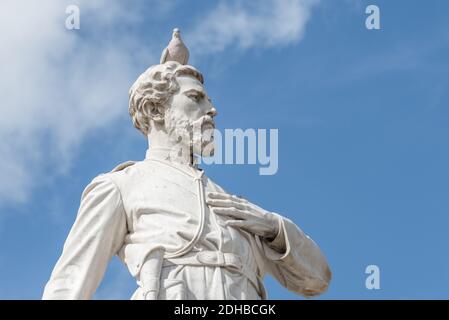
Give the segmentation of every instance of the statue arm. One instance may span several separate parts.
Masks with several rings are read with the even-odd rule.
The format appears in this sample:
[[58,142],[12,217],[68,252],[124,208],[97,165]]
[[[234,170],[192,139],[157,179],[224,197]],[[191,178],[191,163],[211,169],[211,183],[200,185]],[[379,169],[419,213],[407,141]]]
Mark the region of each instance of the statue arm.
[[267,211],[243,198],[223,192],[210,192],[207,197],[207,202],[213,213],[227,217],[226,225],[241,229],[254,235],[259,247],[256,251],[261,254],[261,273],[269,272],[283,285],[294,292],[307,296],[312,296],[324,292],[327,288],[331,277],[331,273],[326,260],[319,248],[308,236],[291,221],[277,214]]
[[90,299],[103,277],[109,261],[121,247],[126,233],[126,217],[120,193],[115,184],[105,175],[99,175],[84,190],[76,220],[65,242],[62,254],[58,261],[44,290],[43,299]]
[[277,236],[271,241],[261,238],[260,244],[264,258],[264,271],[273,275],[283,286],[292,291],[307,297],[313,296],[323,293],[327,288],[331,279],[331,272],[326,259],[317,245],[301,229],[288,219],[277,215],[279,219],[279,231]]

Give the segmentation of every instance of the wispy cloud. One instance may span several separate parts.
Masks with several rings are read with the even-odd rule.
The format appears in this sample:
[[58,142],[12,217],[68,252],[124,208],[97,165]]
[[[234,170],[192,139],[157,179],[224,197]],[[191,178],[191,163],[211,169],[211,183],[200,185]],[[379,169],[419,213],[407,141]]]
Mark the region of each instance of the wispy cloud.
[[251,47],[268,47],[283,46],[299,42],[303,37],[306,24],[309,19],[313,6],[317,4],[319,0],[262,0],[260,1],[222,1],[210,12],[204,16],[199,17],[199,21],[186,36],[187,42],[196,56],[220,52],[231,46],[246,50]]
[[[59,1],[47,0],[26,2],[11,0],[3,0],[0,5],[0,42],[2,46],[0,53],[0,160],[0,205],[27,201],[31,192],[41,179],[65,172],[69,169],[78,148],[94,130],[110,124],[126,111],[129,87],[139,72],[151,62],[158,62],[159,50],[153,55],[148,46],[142,44],[139,32],[128,32],[139,23],[143,25],[149,21],[142,7],[151,6],[151,13],[159,19],[173,10],[175,2],[157,1],[135,1],[133,5],[117,0],[76,1],[81,11],[81,30],[70,31],[65,28],[66,6],[74,2],[69,0]],[[222,1],[211,11],[202,15],[185,35],[193,57],[216,53],[230,48],[271,47],[293,44],[301,40],[312,8],[320,0],[267,0],[263,1]]]
[[[127,89],[136,73],[136,62],[142,59],[153,61],[151,54],[141,47],[136,35],[128,35],[115,27],[134,23],[139,16],[137,6],[131,7],[121,1],[77,1],[81,14],[81,30],[68,31],[65,27],[67,1],[2,1],[0,11],[0,42],[2,46],[0,53],[0,112],[0,156],[1,160],[0,171],[0,204],[10,202],[25,201],[36,180],[46,175],[38,172],[58,172],[68,168],[74,152],[86,135],[94,129],[107,125],[127,108]],[[140,52],[140,57],[133,53]]]

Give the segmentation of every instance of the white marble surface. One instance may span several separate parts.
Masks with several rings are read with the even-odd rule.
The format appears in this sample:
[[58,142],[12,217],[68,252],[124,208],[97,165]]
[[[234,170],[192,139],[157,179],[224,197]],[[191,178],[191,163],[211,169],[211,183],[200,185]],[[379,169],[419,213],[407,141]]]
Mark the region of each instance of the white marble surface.
[[[137,289],[131,299],[262,299],[267,297],[262,281],[265,274],[270,273],[286,288],[304,296],[313,296],[327,290],[331,275],[326,259],[316,244],[292,221],[258,206],[225,190],[209,178],[195,163],[195,154],[213,155],[213,131],[217,113],[203,85],[203,76],[192,66],[186,65],[189,55],[169,46],[160,64],[150,68],[141,75],[131,89],[129,110],[134,124],[150,141],[145,160],[121,164],[111,172],[97,176],[84,190],[77,218],[65,243],[63,251],[45,288],[43,299],[90,299],[97,288],[112,257],[117,254],[137,280]],[[174,31],[174,39],[180,32]]]

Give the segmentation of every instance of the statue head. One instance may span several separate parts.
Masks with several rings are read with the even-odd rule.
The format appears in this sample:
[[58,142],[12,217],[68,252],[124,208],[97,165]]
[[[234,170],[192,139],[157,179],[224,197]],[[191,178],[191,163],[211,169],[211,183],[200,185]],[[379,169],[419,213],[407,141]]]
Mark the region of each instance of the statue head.
[[215,127],[213,118],[217,113],[203,86],[203,75],[191,65],[183,65],[175,61],[168,61],[163,64],[152,66],[139,76],[130,89],[129,110],[134,126],[150,139],[166,135],[171,144],[175,143],[185,150],[190,150],[191,154],[198,154],[204,156],[212,156],[214,152],[213,141],[213,131]]

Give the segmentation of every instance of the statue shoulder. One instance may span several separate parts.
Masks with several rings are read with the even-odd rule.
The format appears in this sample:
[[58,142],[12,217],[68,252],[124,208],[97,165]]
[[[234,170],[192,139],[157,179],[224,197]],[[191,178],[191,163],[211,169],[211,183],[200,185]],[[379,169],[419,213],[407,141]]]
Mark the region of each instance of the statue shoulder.
[[112,177],[118,175],[115,173],[118,173],[136,164],[139,161],[128,161],[121,163],[114,167],[111,171],[107,172],[100,173],[95,177],[94,177],[93,181],[108,180],[109,178],[109,181]]
[[94,183],[102,182],[105,183],[111,183],[121,191],[123,187],[127,185],[128,180],[133,177],[136,173],[134,169],[140,161],[127,161],[122,163],[121,163],[114,167],[111,171],[98,174],[92,181]]
[[115,167],[109,172],[113,173],[111,172],[116,172],[121,171],[127,168],[136,164],[137,162],[138,161],[134,161],[130,160],[131,161],[128,161],[121,163]]
[[111,171],[98,174],[94,179],[95,180],[105,180],[103,179],[110,180],[116,182],[116,179],[121,176],[126,175],[127,171],[133,166],[137,164],[140,161],[128,161],[121,163],[114,167]]

